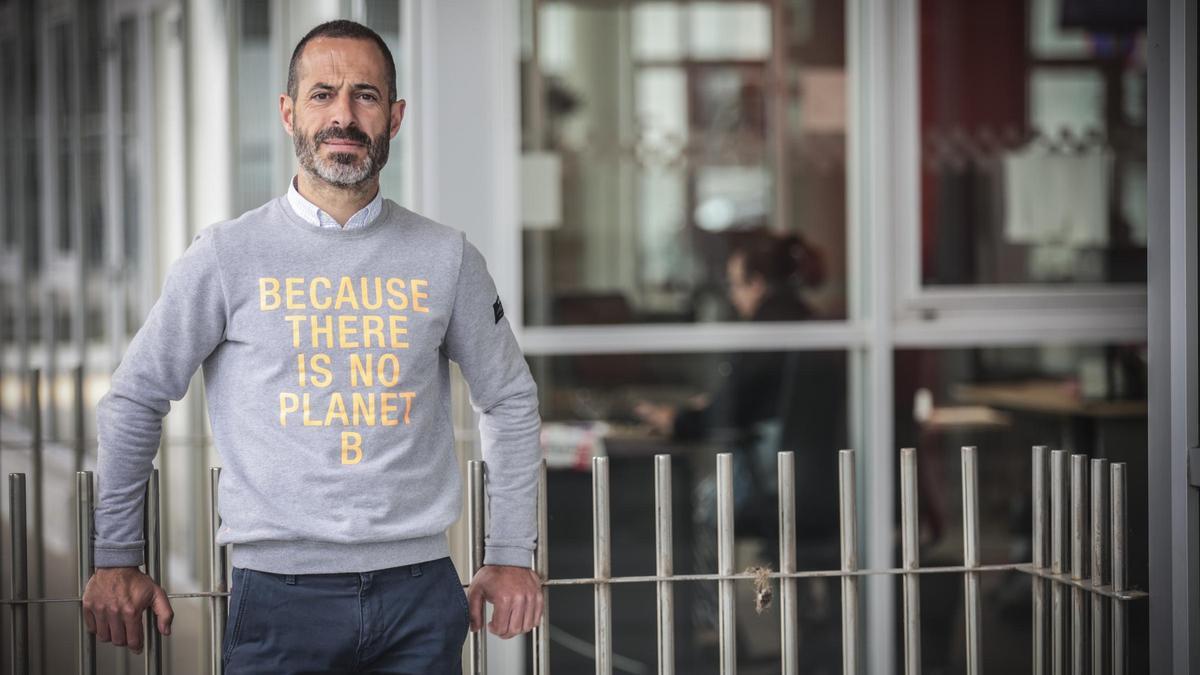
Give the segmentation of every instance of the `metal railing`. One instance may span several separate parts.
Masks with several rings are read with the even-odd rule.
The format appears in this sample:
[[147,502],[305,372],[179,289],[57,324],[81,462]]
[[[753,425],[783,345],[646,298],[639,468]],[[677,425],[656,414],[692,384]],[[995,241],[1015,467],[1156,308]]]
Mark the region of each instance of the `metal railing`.
[[[906,675],[921,672],[919,587],[922,574],[955,574],[964,577],[965,656],[967,673],[982,673],[980,576],[1016,570],[1032,578],[1032,673],[1127,673],[1127,603],[1148,596],[1128,588],[1126,546],[1126,466],[1042,446],[1032,448],[1032,563],[980,564],[977,448],[968,446],[961,449],[963,565],[922,567],[919,560],[916,449],[906,448],[900,451],[901,568],[867,569],[859,568],[855,451],[840,450],[838,466],[841,568],[828,570],[796,569],[795,456],[790,452],[778,453],[779,572],[734,572],[733,460],[728,452],[716,456],[717,508],[717,573],[674,574],[670,455],[654,457],[656,559],[654,575],[613,577],[611,573],[609,470],[606,456],[592,459],[593,577],[548,579],[549,551],[545,461],[540,466],[537,518],[538,544],[532,564],[543,580],[544,616],[531,637],[534,675],[549,675],[550,590],[557,586],[591,585],[594,589],[594,653],[596,674],[611,675],[613,668],[612,584],[652,583],[656,592],[657,672],[662,675],[675,673],[674,584],[707,581],[718,582],[719,663],[722,675],[737,673],[735,584],[768,578],[780,584],[780,672],[791,675],[804,671],[797,626],[797,580],[838,577],[841,581],[843,673],[860,673],[861,633],[858,596],[860,578],[872,575],[902,576],[904,667]],[[94,480],[90,470],[76,474],[77,596],[62,598],[29,598],[29,545],[25,473],[9,473],[12,560],[2,567],[10,574],[10,597],[0,601],[12,615],[8,651],[14,674],[30,672],[29,606],[67,602],[78,605],[78,673],[96,673],[96,638],[84,625],[81,596],[93,572]],[[221,468],[210,468],[209,507],[211,582],[207,592],[167,594],[170,599],[202,598],[209,604],[211,672],[219,675],[229,596],[226,547],[214,544],[219,522],[217,499]],[[485,515],[485,463],[471,460],[467,470],[468,568],[471,577],[483,563]],[[145,572],[160,584],[162,564],[159,477],[154,468],[145,488]],[[143,660],[147,675],[164,673],[162,641],[151,612],[146,610]],[[485,634],[482,630],[469,634],[464,672],[481,675],[487,671]],[[40,481],[40,425],[33,405],[33,471]],[[39,504],[34,502],[35,562],[43,559]],[[30,391],[37,401],[36,374]]]

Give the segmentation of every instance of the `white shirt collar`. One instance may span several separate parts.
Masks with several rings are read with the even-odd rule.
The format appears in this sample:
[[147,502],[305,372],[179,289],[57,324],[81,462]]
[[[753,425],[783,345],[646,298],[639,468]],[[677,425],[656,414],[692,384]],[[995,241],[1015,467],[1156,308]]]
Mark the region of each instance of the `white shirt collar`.
[[293,175],[287,194],[288,201],[293,210],[305,221],[315,226],[346,230],[364,226],[373,222],[382,210],[382,201],[381,190],[377,191],[376,195],[367,205],[351,216],[343,227],[335,219],[300,194],[297,188],[297,177]]

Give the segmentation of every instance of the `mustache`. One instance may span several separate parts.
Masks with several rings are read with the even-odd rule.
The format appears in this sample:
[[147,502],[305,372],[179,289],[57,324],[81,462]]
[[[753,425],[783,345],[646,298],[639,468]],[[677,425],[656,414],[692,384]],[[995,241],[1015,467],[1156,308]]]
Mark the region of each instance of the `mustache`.
[[367,146],[371,146],[371,140],[369,136],[361,130],[354,127],[343,128],[341,127],[329,127],[318,132],[314,135],[313,139],[316,144],[322,143],[332,139],[348,140],[354,142]]

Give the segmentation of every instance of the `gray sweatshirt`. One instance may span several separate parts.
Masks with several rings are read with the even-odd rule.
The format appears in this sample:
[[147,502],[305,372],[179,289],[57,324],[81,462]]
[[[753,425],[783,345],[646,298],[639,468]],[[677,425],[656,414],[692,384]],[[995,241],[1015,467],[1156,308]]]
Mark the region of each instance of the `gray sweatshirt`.
[[98,567],[133,566],[143,563],[142,493],[160,442],[163,416],[184,395],[194,371],[202,365],[214,443],[223,463],[218,497],[221,519],[217,544],[232,544],[231,559],[236,566],[289,574],[367,571],[448,556],[447,529],[460,514],[461,484],[453,440],[448,360],[458,362],[479,414],[489,507],[484,563],[529,566],[534,545],[540,422],[536,386],[515,340],[481,253],[459,231],[433,222],[387,199],[374,222],[353,230],[320,228],[303,221],[282,196],[237,218],[205,227],[168,271],[162,293],[132,341],[97,409],[99,499],[95,514],[95,562]]

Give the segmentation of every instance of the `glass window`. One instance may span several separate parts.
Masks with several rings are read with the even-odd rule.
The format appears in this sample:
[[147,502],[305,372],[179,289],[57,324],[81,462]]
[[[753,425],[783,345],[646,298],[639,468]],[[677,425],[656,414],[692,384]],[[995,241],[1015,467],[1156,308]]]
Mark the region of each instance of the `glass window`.
[[[20,170],[19,162],[21,143],[4,143],[3,155],[0,159],[3,165],[0,169],[0,175],[4,182],[0,186],[0,202],[3,206],[2,238],[5,248],[15,249],[19,241],[19,234],[16,214],[17,174]],[[15,83],[17,70],[15,39],[5,37],[0,40],[0,81]],[[18,130],[17,121],[20,112],[18,107],[10,105],[0,109],[0,125],[15,132]]]
[[270,49],[270,0],[242,0],[240,4],[240,31],[236,56],[238,63],[234,76],[237,93],[235,97],[237,149],[236,166],[238,177],[234,190],[235,211],[239,213],[255,208],[279,195],[287,187],[274,184],[272,150],[276,135],[284,133],[278,122],[277,102],[272,96],[264,95],[263,83],[277,83],[281,91],[286,84],[286,73],[272,73],[272,61]]
[[[590,456],[599,452],[609,457],[612,498],[613,575],[634,575],[654,573],[654,453],[672,454],[675,572],[681,574],[715,572],[715,453],[733,453],[737,569],[768,564],[779,570],[776,452],[782,449],[795,452],[799,566],[812,569],[832,569],[838,562],[837,452],[848,444],[848,355],[844,352],[760,352],[735,353],[580,355],[530,358],[542,401],[543,443],[551,469],[548,476],[550,573],[553,578],[592,576],[591,527],[581,526],[591,511]],[[716,674],[716,585],[689,583],[676,585],[678,672]],[[806,665],[813,672],[838,672],[840,660],[837,580],[800,584]],[[653,603],[645,604],[647,587],[613,587],[614,639],[618,652],[653,673],[656,656]],[[748,659],[778,663],[778,612],[754,613],[751,585],[739,584],[739,637]],[[556,630],[588,641],[592,633],[591,593],[558,588],[551,592]],[[558,644],[551,650],[552,671],[585,672],[590,667],[591,651],[579,654]],[[647,407],[665,411],[661,422]]]
[[[1031,448],[1037,444],[1127,464],[1130,581],[1134,588],[1147,589],[1147,544],[1145,528],[1134,525],[1146,522],[1147,386],[1146,346],[1137,344],[924,350],[895,351],[895,439],[898,447],[917,447],[922,565],[962,565],[961,446],[976,446],[979,478],[980,558],[983,565],[1031,561]],[[1032,651],[1030,623],[1032,612],[1029,577],[1021,573],[987,576],[982,591],[983,661],[998,672],[1027,672]],[[933,672],[961,671],[963,580],[959,575],[930,575],[921,578],[922,631],[926,635],[951,636],[945,649],[922,650],[924,669]],[[1146,672],[1147,623],[1131,618],[1131,672]],[[1146,602],[1131,603],[1130,612],[1145,619]],[[897,584],[897,607],[901,601]]]
[[1145,3],[1124,3],[1116,13],[1096,3],[1072,3],[1059,0],[1010,0],[992,3],[962,3],[951,0],[923,0],[920,4],[920,69],[921,197],[920,262],[922,283],[929,286],[992,284],[1144,283],[1146,279],[1146,68],[1144,54]]
[[52,27],[51,37],[54,67],[52,73],[57,111],[56,127],[57,139],[56,147],[57,157],[57,246],[60,251],[67,252],[74,250],[75,246],[71,215],[72,206],[75,202],[73,195],[74,180],[72,155],[77,143],[73,129],[77,113],[77,102],[74,95],[73,85],[74,65],[72,59],[73,28],[71,23],[65,22]]
[[[387,45],[396,63],[397,99],[406,99],[407,84],[404,77],[405,72],[401,44],[401,2],[394,0],[370,0],[366,3],[363,23],[377,32]],[[380,173],[380,189],[384,196],[403,203],[407,198],[407,187],[405,183],[405,171],[406,161],[411,147],[410,136],[415,128],[409,122],[403,121],[401,130],[391,142],[389,160]]]
[[106,229],[104,219],[104,169],[103,142],[105,129],[104,120],[104,97],[100,92],[106,91],[106,72],[102,50],[104,26],[100,7],[92,2],[80,5],[82,41],[81,45],[83,80],[87,92],[82,101],[82,154],[83,230],[87,265],[99,269],[104,263]]
[[774,237],[779,249],[796,256],[788,285],[812,308],[805,319],[846,318],[846,143],[844,10],[840,2],[783,5],[776,14],[763,2],[681,2],[607,3],[529,0],[522,42],[523,133],[522,202],[525,321],[532,326],[723,321],[732,315],[723,298],[728,253],[745,237]]

